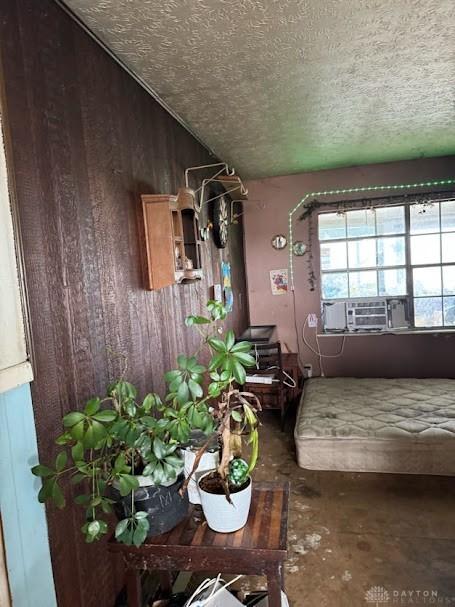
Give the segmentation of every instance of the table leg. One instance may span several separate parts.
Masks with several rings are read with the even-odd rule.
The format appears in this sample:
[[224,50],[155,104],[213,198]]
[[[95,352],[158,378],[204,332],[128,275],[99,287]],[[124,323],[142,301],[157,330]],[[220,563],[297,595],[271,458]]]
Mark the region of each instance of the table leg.
[[142,591],[141,582],[140,571],[135,569],[128,569],[126,572],[127,602],[128,607],[142,607]]
[[284,585],[282,570],[282,563],[277,563],[269,568],[266,573],[267,577],[268,601],[269,607],[281,607],[281,591]]
[[172,572],[167,570],[160,570],[159,573],[160,583],[160,587],[163,597],[168,598],[172,594],[172,590],[173,580]]

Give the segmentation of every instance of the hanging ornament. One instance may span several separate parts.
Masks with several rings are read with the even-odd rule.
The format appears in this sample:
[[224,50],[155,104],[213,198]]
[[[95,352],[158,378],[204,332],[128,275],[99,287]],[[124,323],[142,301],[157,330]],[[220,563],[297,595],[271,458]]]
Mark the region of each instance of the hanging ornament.
[[307,250],[307,245],[301,241],[296,241],[293,245],[293,254],[296,256],[303,256]]

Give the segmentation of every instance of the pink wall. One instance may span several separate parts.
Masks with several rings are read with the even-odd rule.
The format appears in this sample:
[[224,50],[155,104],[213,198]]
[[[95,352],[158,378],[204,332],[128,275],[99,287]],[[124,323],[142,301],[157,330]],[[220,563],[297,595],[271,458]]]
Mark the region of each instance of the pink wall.
[[[292,293],[276,296],[271,294],[269,270],[287,268],[289,248],[276,252],[269,243],[276,233],[288,234],[288,213],[307,192],[375,185],[408,183],[455,177],[455,157],[451,157],[417,160],[323,171],[257,180],[248,182],[249,199],[245,206],[245,242],[250,314],[251,324],[277,324],[279,339],[296,352],[297,341],[294,319]],[[324,360],[325,375],[405,377],[455,377],[455,334],[444,335],[354,336],[346,338],[343,357]],[[307,313],[314,312],[320,316],[319,283],[313,293],[308,286],[307,255],[299,258],[294,257],[295,273],[296,324],[300,335]],[[320,338],[322,353],[338,353],[342,338],[338,336]],[[311,362],[316,373],[318,368],[317,357],[309,351],[300,339],[301,362]],[[294,221],[295,238],[308,242],[308,222]],[[319,265],[316,232],[313,239],[314,266],[317,276]],[[314,342],[315,333],[314,329],[304,332],[310,342]]]

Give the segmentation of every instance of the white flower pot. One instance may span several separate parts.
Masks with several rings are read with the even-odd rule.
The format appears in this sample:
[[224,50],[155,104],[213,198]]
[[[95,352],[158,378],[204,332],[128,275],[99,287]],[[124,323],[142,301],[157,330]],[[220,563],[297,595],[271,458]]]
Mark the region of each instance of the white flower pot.
[[[219,452],[205,452],[202,456],[198,466],[188,484],[188,495],[190,503],[195,504],[200,504],[201,502],[200,496],[197,485],[197,480],[201,477],[203,473],[209,470],[212,470],[218,466],[219,456]],[[188,448],[183,451],[184,455],[184,473],[186,478],[191,474],[196,456],[197,452],[189,448]]]
[[224,494],[220,495],[207,492],[200,488],[200,483],[203,478],[213,471],[209,471],[202,475],[198,481],[198,487],[200,495],[201,504],[208,526],[214,531],[224,533],[234,532],[244,527],[247,521],[251,504],[252,486],[252,481],[250,477],[248,486],[241,490],[230,495],[232,503],[229,502]]

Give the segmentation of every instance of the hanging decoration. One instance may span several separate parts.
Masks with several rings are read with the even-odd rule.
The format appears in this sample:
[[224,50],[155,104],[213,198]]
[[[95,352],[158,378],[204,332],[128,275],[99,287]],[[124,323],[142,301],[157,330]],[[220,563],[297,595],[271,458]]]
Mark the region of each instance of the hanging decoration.
[[[201,239],[205,241],[208,237],[209,230],[213,230],[213,238],[217,248],[225,248],[228,241],[229,227],[241,214],[234,214],[234,206],[236,202],[240,202],[248,199],[248,191],[239,175],[236,175],[235,170],[226,163],[221,162],[210,164],[190,167],[185,170],[185,190],[192,200],[201,225]],[[201,170],[206,171],[211,168],[215,171],[211,177],[202,179],[201,185],[195,189],[190,188],[190,175]],[[204,206],[206,210],[211,207],[211,213],[204,212]]]
[[278,234],[272,237],[271,241],[272,247],[277,250],[281,250],[285,248],[287,244],[287,237],[282,234]]
[[226,309],[230,312],[232,311],[234,302],[231,278],[231,266],[229,262],[224,262],[224,260],[221,264],[221,272],[222,282],[224,297],[224,301]]
[[[293,248],[294,244],[293,225],[294,216],[299,209],[303,206],[304,211],[300,217],[301,220],[311,217],[313,210],[322,204],[318,201],[313,199],[328,196],[336,196],[348,194],[353,194],[366,192],[397,191],[411,190],[419,188],[428,188],[451,185],[455,184],[455,178],[445,179],[407,184],[385,185],[338,189],[307,193],[289,213],[288,217],[289,229],[289,270],[290,288],[294,291],[294,271]],[[314,283],[316,278],[312,266],[312,261],[311,244],[308,251],[309,278],[310,288],[312,283],[314,288]],[[313,242],[309,237],[309,243]]]
[[301,241],[295,241],[293,247],[293,254],[296,256],[302,256],[306,253],[307,249],[307,245]]

